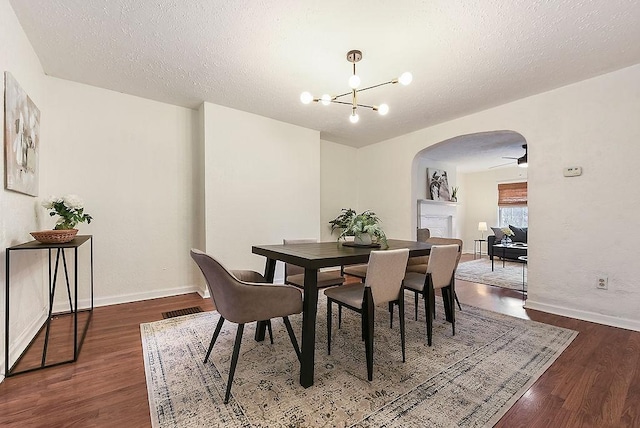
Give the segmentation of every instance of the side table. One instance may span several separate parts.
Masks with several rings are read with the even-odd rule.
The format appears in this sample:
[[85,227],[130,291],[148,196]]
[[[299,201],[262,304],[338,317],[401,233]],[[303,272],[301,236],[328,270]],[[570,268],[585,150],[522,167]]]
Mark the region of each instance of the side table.
[[[94,304],[93,287],[93,235],[78,235],[71,242],[59,244],[44,244],[37,241],[32,241],[6,248],[5,317],[5,376],[7,377],[40,369],[77,361],[78,356],[82,347],[92,316]],[[48,250],[49,272],[48,315],[29,345],[16,360],[12,365],[10,359],[10,294],[11,264],[10,257],[12,252],[23,250]],[[73,358],[61,361],[47,362],[47,356],[52,320],[70,315],[73,319]],[[90,240],[90,308],[79,309],[78,304],[78,247]],[[62,262],[62,269],[65,277],[69,306],[69,312],[52,313],[60,262]],[[37,337],[42,333],[44,328],[44,333],[42,357],[38,366],[14,371]],[[65,251],[72,249],[74,254],[73,279],[73,302]],[[78,312],[87,312],[88,314],[80,339],[78,335]],[[55,249],[55,266],[52,270],[52,253]]]
[[528,256],[519,256],[518,259],[522,264],[523,268],[522,283],[522,291],[523,301],[527,299],[527,292],[525,289],[526,282],[525,281],[525,270],[528,263]]
[[[488,241],[485,239],[477,239],[475,240],[474,241],[474,260],[476,259],[476,255],[478,252],[481,259],[482,257],[482,243]],[[479,251],[477,251],[477,249],[479,246]]]

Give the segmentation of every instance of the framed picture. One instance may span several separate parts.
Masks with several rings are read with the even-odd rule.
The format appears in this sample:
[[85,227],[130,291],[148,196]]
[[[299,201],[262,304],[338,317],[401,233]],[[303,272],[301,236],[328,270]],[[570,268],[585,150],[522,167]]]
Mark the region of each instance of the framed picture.
[[427,168],[427,198],[436,201],[450,201],[451,199],[450,191],[448,181],[447,172],[439,169]]
[[5,188],[14,191],[38,197],[39,181],[39,165],[40,111],[9,72],[5,72]]

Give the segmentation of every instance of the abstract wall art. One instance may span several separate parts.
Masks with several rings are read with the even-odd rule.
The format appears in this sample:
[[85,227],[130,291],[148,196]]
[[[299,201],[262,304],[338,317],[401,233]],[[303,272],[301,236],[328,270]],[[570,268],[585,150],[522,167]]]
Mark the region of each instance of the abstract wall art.
[[40,136],[40,111],[20,86],[16,80],[9,72],[5,72],[5,188],[14,191],[38,197],[39,177],[39,161],[38,163]]
[[427,168],[427,198],[436,201],[450,201],[451,198],[448,181],[447,172],[439,169]]

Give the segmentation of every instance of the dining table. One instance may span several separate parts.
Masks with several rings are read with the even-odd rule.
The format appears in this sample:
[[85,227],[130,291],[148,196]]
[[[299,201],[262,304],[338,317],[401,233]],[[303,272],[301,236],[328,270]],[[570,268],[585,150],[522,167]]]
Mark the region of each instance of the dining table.
[[[273,282],[277,260],[303,267],[305,272],[304,279],[303,310],[302,319],[302,340],[300,364],[300,384],[306,388],[312,386],[314,381],[315,339],[318,295],[317,278],[319,269],[357,264],[367,263],[371,252],[377,250],[409,249],[409,257],[425,256],[430,254],[431,244],[422,242],[392,239],[388,239],[386,247],[382,248],[370,246],[355,246],[350,242],[328,242],[264,245],[258,245],[252,246],[252,253],[266,257],[265,272],[264,276],[268,282]],[[255,340],[260,341],[264,340],[267,320],[259,323],[255,335]]]

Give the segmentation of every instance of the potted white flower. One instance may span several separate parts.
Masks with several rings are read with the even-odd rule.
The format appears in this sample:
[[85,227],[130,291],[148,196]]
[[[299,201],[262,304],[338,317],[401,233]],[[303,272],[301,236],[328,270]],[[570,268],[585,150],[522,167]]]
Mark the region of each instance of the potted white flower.
[[44,243],[64,243],[73,240],[78,231],[75,227],[79,223],[86,222],[91,224],[92,216],[84,212],[84,202],[76,195],[69,194],[63,197],[51,196],[46,200],[42,202],[42,206],[49,211],[49,216],[59,216],[53,231],[32,232],[31,235],[37,240]]

